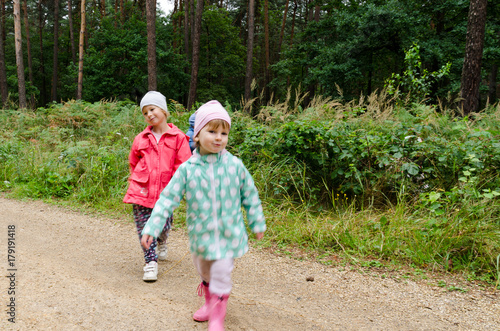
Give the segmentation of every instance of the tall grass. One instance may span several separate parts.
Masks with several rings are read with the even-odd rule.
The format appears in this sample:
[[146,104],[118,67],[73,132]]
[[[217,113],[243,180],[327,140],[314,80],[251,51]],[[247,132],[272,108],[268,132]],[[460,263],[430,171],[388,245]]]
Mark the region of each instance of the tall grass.
[[[407,108],[397,107],[383,91],[348,103],[316,96],[305,110],[299,106],[305,95],[296,89],[282,102],[276,101],[260,108],[254,119],[244,112],[235,111],[228,149],[241,158],[252,173],[265,206],[268,228],[264,244],[287,250],[294,248],[319,257],[342,255],[351,263],[360,263],[364,260],[408,264],[432,270],[460,273],[498,285],[500,250],[500,182],[497,174],[500,163],[500,109],[498,104],[468,118],[460,117],[442,106],[414,104]],[[133,139],[146,126],[138,108],[133,103],[104,101],[92,104],[79,101],[73,101],[31,111],[0,110],[0,190],[9,196],[51,200],[122,215],[130,214],[130,208],[121,202],[127,187],[129,150]],[[168,120],[187,132],[189,113],[176,103]]]

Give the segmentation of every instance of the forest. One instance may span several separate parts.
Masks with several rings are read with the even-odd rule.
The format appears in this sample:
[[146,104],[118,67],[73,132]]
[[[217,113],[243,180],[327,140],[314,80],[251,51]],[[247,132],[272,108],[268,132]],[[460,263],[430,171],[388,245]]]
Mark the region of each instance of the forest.
[[175,8],[168,16],[156,9],[156,0],[1,0],[0,97],[4,108],[35,108],[75,99],[91,102],[102,100],[138,100],[149,90],[159,90],[171,100],[189,109],[213,98],[256,113],[258,108],[278,100],[293,99],[299,90],[302,98],[293,101],[305,109],[315,97],[320,96],[345,101],[355,100],[383,90],[410,102],[442,103],[455,108],[466,107],[465,112],[477,111],[497,101],[498,79],[498,65],[500,61],[500,4],[494,1],[437,0],[277,0],[221,1],[172,0]]

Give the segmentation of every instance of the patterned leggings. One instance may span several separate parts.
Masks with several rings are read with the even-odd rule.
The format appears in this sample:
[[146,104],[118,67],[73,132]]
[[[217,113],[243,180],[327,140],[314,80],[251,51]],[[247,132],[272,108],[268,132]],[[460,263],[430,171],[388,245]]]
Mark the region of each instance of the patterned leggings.
[[[157,240],[159,245],[166,243],[172,225],[173,219],[173,215],[168,218],[167,219],[164,227],[162,232],[159,237],[152,242],[151,246],[147,250],[142,247],[146,264],[152,261],[157,261],[157,256],[156,252]],[[133,215],[137,230],[138,236],[140,241],[142,237],[141,233],[150,216],[152,212],[152,208],[148,208],[137,204],[133,204]]]

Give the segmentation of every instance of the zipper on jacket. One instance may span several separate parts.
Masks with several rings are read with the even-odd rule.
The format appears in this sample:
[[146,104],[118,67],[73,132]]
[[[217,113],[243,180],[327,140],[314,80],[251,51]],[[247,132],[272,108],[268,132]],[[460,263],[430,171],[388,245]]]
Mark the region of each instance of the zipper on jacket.
[[214,163],[209,163],[209,173],[211,186],[210,190],[212,194],[212,214],[214,226],[214,236],[216,252],[216,256],[220,257],[221,256],[220,251],[220,235],[218,221],[217,204],[217,200],[215,184],[215,170]]

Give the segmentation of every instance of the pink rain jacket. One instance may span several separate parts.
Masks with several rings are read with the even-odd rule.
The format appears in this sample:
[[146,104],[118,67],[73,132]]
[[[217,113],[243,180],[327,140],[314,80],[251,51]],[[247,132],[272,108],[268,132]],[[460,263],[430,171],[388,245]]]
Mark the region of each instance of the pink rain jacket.
[[135,137],[129,156],[129,161],[131,172],[129,179],[129,186],[123,202],[127,203],[136,204],[149,208],[153,208],[161,192],[169,182],[175,172],[180,165],[192,156],[189,146],[189,137],[172,123],[168,123],[171,129],[162,135],[158,144],[149,126],[142,132]]

